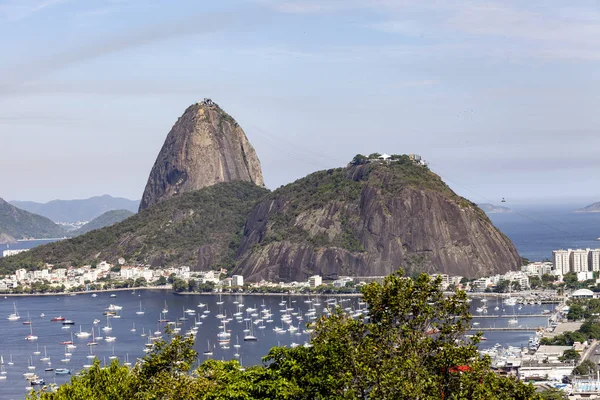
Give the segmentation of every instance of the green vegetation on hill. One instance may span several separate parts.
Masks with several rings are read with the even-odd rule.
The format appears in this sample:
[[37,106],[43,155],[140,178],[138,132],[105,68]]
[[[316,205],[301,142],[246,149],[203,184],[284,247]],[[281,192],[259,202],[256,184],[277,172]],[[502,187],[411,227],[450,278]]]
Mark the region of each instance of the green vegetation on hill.
[[113,210],[105,213],[94,219],[77,230],[68,233],[70,237],[81,235],[94,230],[113,225],[126,219],[135,214],[128,210]]
[[235,400],[266,399],[314,400],[337,399],[357,400],[472,399],[526,400],[541,399],[531,384],[527,385],[513,377],[497,376],[490,368],[490,359],[479,355],[476,345],[481,336],[466,338],[470,317],[466,293],[459,291],[446,298],[440,287],[441,279],[433,280],[427,275],[422,274],[413,280],[398,275],[387,277],[383,285],[372,283],[362,289],[369,319],[353,319],[338,308],[329,316],[324,316],[313,325],[314,330],[309,347],[300,346],[295,348],[274,347],[264,359],[266,364],[242,368],[237,361],[206,360],[193,370],[198,355],[194,348],[194,339],[175,336],[169,341],[158,340],[152,352],[130,368],[123,366],[116,360],[107,368],[101,368],[99,361],[53,393],[31,393],[28,399],[59,400],[87,399],[106,400],[162,399]]
[[34,238],[38,239],[63,237],[66,233],[62,228],[47,218],[20,209],[8,203],[0,198],[0,234],[4,234],[3,237],[8,240],[7,235],[15,239]]
[[209,257],[212,266],[229,266],[237,241],[237,237],[251,209],[268,191],[251,183],[238,182],[219,184],[193,192],[180,195],[160,203],[114,225],[93,231],[74,238],[41,246],[15,256],[0,259],[0,272],[5,273],[20,268],[39,268],[44,262],[60,265],[82,265],[104,260],[115,263],[120,256],[130,263],[149,263],[156,266],[167,265],[197,265],[199,257]]

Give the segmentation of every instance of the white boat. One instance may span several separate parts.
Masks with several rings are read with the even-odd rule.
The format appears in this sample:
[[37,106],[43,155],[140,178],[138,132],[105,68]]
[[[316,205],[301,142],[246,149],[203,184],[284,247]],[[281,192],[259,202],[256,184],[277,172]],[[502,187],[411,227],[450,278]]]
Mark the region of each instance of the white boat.
[[103,331],[106,332],[112,331],[112,328],[110,324],[110,320],[108,314],[107,316],[107,325],[102,328]]
[[11,321],[16,321],[20,319],[21,318],[16,307],[16,305],[17,304],[13,303],[14,308],[14,312],[7,317],[8,320]]
[[202,353],[206,356],[212,356],[213,354],[213,352],[210,346],[210,344],[208,340],[207,341],[207,350]]
[[139,305],[140,305],[139,311],[136,311],[136,314],[139,315],[143,315],[145,313],[142,308],[142,303],[141,300]]
[[109,311],[117,311],[122,310],[123,307],[121,306],[116,305],[112,304],[111,303],[107,309]]
[[217,305],[222,305],[223,303],[222,299],[222,295],[223,294],[219,293],[219,301],[216,302]]
[[78,338],[87,338],[92,334],[88,333],[90,332],[82,331],[82,327],[80,324],[80,331],[74,334]]
[[164,314],[168,313],[168,306],[166,300],[165,301],[165,306],[162,311],[163,315]]
[[123,365],[129,367],[132,365],[130,361],[129,363],[128,352],[126,355],[125,361]]
[[31,341],[37,340],[39,338],[33,334],[32,328],[32,324],[29,325],[30,329],[30,334],[24,339]]
[[132,332],[136,332],[135,323],[134,321],[133,323],[133,327],[129,330]]
[[50,361],[50,357],[47,356],[46,346],[44,346],[44,357],[40,358],[41,363],[42,362],[46,362]]
[[114,342],[116,339],[116,337],[112,336],[106,336],[105,339],[106,342]]
[[516,324],[518,323],[518,319],[516,318],[511,318],[513,319],[509,319],[508,322],[510,324]]
[[13,366],[14,364],[13,360],[12,359],[12,354],[9,355],[9,360],[7,364],[10,366]]
[[95,293],[90,296],[94,298],[98,296],[96,293]]

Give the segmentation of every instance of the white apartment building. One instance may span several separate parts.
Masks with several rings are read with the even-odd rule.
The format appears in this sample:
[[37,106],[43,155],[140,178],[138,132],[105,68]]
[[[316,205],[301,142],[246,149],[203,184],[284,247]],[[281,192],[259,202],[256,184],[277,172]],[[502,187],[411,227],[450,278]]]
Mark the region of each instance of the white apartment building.
[[589,266],[592,272],[593,271],[600,271],[600,249],[593,249],[589,251]]
[[577,249],[571,251],[570,255],[570,259],[571,263],[570,268],[571,272],[579,273],[580,272],[586,272],[589,270],[588,265],[588,257],[589,249]]
[[570,255],[571,249],[566,250],[557,250],[553,251],[553,255],[554,267],[556,271],[560,271],[561,275],[570,272]]
[[242,275],[233,275],[232,278],[232,286],[240,286],[240,287],[244,285],[244,279]]
[[314,276],[309,277],[308,281],[309,285],[311,288],[315,288],[321,285],[322,285],[322,277],[318,275],[314,275]]

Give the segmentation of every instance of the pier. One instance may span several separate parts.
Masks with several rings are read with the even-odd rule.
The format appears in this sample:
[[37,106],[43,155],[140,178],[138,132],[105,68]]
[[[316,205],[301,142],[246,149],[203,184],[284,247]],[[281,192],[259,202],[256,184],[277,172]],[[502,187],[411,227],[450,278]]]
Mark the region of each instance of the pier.
[[539,329],[544,327],[497,327],[499,328],[493,327],[483,327],[481,328],[471,328],[467,331],[473,332],[482,331],[480,332],[491,331],[536,331]]
[[487,315],[472,315],[472,318],[527,318],[540,317],[544,317],[548,318],[551,317],[551,314],[509,314],[493,315],[489,315],[485,314]]

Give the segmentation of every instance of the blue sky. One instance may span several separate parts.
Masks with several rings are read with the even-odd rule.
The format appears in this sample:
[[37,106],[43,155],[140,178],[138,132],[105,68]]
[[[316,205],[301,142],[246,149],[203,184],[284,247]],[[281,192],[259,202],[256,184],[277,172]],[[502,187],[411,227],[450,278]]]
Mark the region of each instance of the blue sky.
[[420,153],[456,192],[476,202],[497,202],[505,196],[510,204],[543,203],[586,203],[598,200],[600,96],[600,7],[596,1],[564,1],[288,0],[205,1],[111,0],[0,0],[0,166],[3,198],[11,200],[37,200],[83,198],[104,193],[140,199],[148,174],[169,129],[188,105],[209,96],[240,122],[260,157],[267,186],[272,189],[320,169],[345,165],[357,152]]

